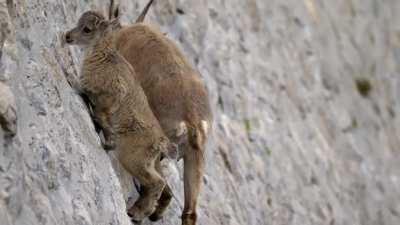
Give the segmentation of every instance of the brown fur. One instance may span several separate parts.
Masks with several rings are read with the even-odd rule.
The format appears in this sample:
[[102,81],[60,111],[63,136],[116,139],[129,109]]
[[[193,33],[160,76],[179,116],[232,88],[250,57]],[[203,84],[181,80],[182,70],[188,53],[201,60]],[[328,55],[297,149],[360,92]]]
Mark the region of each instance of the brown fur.
[[77,27],[66,33],[66,42],[70,44],[79,44],[86,47],[84,60],[81,73],[80,88],[89,98],[94,108],[94,115],[104,130],[108,141],[113,140],[115,143],[119,160],[126,170],[139,180],[144,189],[143,193],[135,203],[128,211],[133,221],[140,221],[154,211],[166,183],[156,168],[161,152],[167,153],[170,148],[169,140],[164,134],[157,120],[151,110],[143,90],[138,82],[133,68],[115,48],[110,33],[117,23],[105,21],[103,17],[94,12],[89,11],[83,14],[79,21]]
[[[176,45],[156,28],[142,23],[137,23],[124,27],[114,34],[114,39],[117,49],[134,68],[137,72],[137,79],[143,88],[153,112],[159,121],[163,130],[171,141],[179,145],[182,150],[180,156],[184,158],[184,172],[185,204],[182,219],[183,225],[194,225],[196,221],[196,207],[198,195],[200,190],[204,171],[204,149],[208,131],[212,123],[212,117],[208,99],[208,94],[198,72],[190,65]],[[161,214],[152,216],[159,218],[167,206],[157,211]]]

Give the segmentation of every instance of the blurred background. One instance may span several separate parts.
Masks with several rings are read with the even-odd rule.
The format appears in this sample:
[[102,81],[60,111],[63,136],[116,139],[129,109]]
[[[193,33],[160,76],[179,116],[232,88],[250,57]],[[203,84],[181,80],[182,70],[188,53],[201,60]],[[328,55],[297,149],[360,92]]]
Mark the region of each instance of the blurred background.
[[[145,21],[157,25],[167,36],[175,41],[191,62],[201,73],[209,91],[215,120],[206,155],[206,173],[198,211],[199,225],[400,225],[400,0],[338,0],[334,1],[310,0],[156,0]],[[4,132],[0,128],[0,223],[6,225],[110,225],[131,224],[126,214],[125,200],[136,199],[137,195],[128,176],[119,166],[112,154],[107,155],[102,148],[84,103],[66,81],[65,76],[78,76],[82,54],[77,48],[60,46],[60,33],[74,26],[81,14],[88,9],[95,9],[107,13],[109,0],[0,0],[0,80],[9,87],[15,97],[18,121],[17,135],[13,139],[3,137]],[[179,224],[183,199],[182,167],[181,163],[165,163],[168,179],[176,196],[164,219],[155,224]],[[122,20],[126,25],[134,20],[148,0],[120,0]]]

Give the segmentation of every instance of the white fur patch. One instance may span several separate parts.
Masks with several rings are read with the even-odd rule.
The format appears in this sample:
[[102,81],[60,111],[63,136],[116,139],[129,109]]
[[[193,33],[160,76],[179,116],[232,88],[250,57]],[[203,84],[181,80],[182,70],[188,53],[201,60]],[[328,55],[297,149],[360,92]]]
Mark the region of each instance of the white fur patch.
[[209,130],[209,123],[207,121],[203,120],[201,122],[201,127],[205,135],[207,135]]

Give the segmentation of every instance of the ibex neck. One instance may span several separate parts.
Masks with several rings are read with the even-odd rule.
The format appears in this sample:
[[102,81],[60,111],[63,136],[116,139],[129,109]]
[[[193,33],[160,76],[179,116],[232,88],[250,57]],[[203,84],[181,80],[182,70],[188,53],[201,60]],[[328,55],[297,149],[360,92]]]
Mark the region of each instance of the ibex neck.
[[113,43],[112,36],[113,35],[108,35],[106,36],[101,38],[97,41],[92,44],[93,45],[88,46],[86,50],[85,51],[85,55],[88,56],[100,54],[103,54],[107,52],[115,50],[115,47]]
[[88,70],[96,68],[99,68],[108,65],[108,63],[112,63],[115,62],[117,51],[113,45],[112,36],[107,36],[109,37],[102,38],[96,43],[86,49],[85,53],[84,62],[84,67]]

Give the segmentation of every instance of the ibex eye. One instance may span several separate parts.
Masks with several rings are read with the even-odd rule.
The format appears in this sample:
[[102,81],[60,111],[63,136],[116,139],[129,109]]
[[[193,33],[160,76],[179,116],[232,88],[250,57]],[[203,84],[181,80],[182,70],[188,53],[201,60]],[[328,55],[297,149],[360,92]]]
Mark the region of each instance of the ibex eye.
[[84,27],[83,30],[85,33],[90,33],[92,30],[90,28],[86,27]]

